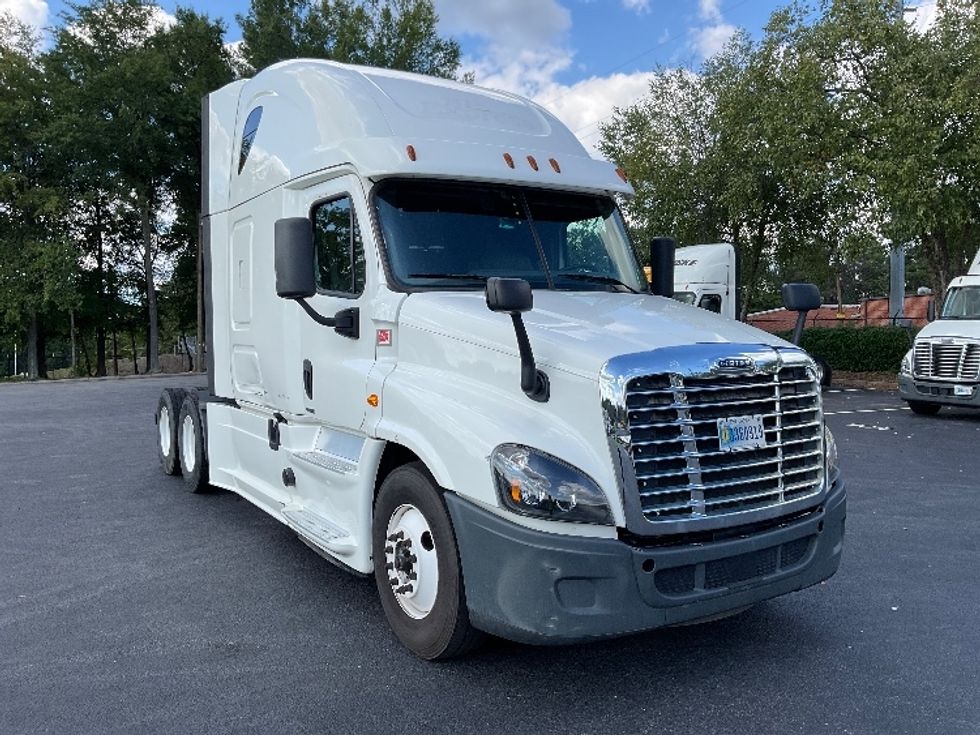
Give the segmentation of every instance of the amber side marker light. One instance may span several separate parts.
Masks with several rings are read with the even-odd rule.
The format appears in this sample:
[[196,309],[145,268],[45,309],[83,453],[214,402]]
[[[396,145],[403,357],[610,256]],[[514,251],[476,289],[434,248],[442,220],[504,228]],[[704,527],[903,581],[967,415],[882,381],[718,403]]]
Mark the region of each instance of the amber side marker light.
[[367,398],[367,403],[372,407],[377,407],[379,404],[379,398],[377,394],[370,394]]
[[512,156],[508,153],[504,153],[503,158],[507,165],[511,169],[515,168],[515,164]]
[[516,481],[511,481],[510,493],[512,500],[516,503],[520,503],[521,499],[521,495],[520,484]]
[[537,162],[533,156],[527,156],[527,160],[530,166],[534,171],[538,171],[539,169]]
[[627,182],[628,182],[628,179],[625,171],[621,168],[617,168],[616,173],[622,181]]
[[417,157],[416,151],[413,145],[406,145],[406,150],[409,160],[415,162]]
[[556,159],[550,157],[549,162],[552,168],[555,172],[560,174],[561,170],[559,165]]

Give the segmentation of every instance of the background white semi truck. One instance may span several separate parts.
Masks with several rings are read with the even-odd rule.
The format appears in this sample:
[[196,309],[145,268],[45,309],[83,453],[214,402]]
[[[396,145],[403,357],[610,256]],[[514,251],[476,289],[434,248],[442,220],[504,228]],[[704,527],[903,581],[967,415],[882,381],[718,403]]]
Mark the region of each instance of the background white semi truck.
[[921,414],[936,414],[943,405],[973,407],[980,407],[980,307],[980,251],[978,251],[966,275],[955,278],[949,284],[938,317],[919,332],[912,348],[903,359],[898,380],[900,393],[914,412]]
[[545,110],[518,97],[443,80],[314,60],[280,63],[212,93],[204,100],[204,178],[209,390],[163,392],[157,414],[162,466],[196,492],[215,486],[236,492],[288,526],[322,555],[353,572],[374,576],[390,626],[405,645],[424,659],[446,658],[470,649],[485,632],[535,644],[581,641],[732,614],[762,600],[819,583],[838,569],[844,532],[845,494],[812,360],[781,339],[670,299],[672,248],[657,242],[654,295],[650,293],[613,196],[633,193],[622,172],[590,157],[570,131]]
[[736,304],[737,285],[736,276],[736,262],[734,246],[728,243],[713,243],[688,246],[676,249],[674,277],[674,299],[705,309],[732,319],[737,319]]

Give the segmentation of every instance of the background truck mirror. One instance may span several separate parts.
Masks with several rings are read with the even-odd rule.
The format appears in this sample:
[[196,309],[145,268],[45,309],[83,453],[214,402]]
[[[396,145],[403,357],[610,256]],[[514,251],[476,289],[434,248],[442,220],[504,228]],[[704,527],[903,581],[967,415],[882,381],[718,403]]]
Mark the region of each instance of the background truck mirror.
[[657,237],[650,240],[650,266],[651,270],[650,285],[651,293],[669,298],[673,297],[674,287],[674,268],[676,244],[672,238],[662,237]]
[[277,295],[282,298],[291,299],[307,298],[316,294],[313,229],[311,219],[299,217],[278,219],[274,224],[274,252]]
[[930,323],[936,319],[936,304],[934,299],[929,299],[927,306],[927,319]]

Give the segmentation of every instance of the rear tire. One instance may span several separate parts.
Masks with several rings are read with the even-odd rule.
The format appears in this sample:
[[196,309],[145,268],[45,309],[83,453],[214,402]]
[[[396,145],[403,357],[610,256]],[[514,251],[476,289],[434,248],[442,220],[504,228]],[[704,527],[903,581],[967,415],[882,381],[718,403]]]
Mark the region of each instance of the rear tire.
[[196,392],[187,392],[181,406],[178,430],[181,468],[186,489],[193,493],[203,493],[209,489],[209,479],[204,423]]
[[157,441],[158,457],[164,473],[168,475],[176,475],[182,473],[179,459],[178,430],[179,416],[185,393],[184,389],[172,388],[166,388],[161,393],[155,416],[155,421],[158,430]]
[[372,533],[375,578],[384,611],[390,626],[402,644],[420,658],[432,661],[449,659],[464,654],[477,646],[484,637],[469,622],[457,545],[449,516],[437,485],[422,463],[412,463],[395,469],[382,483],[375,505]]
[[908,404],[913,413],[920,415],[928,415],[926,416],[936,415],[941,409],[941,404],[909,400]]

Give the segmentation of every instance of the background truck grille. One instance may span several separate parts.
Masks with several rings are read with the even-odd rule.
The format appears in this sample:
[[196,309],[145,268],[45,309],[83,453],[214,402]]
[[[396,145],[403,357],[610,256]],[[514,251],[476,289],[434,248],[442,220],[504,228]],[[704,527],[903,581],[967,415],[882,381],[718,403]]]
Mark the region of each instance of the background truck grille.
[[978,381],[980,368],[980,343],[946,339],[939,340],[917,339],[914,348],[914,373],[916,377],[946,380]]
[[[819,384],[805,365],[783,367],[777,373],[686,378],[671,374],[645,376],[631,379],[626,387],[626,404],[632,456],[643,513],[648,521],[670,521],[710,517],[770,507],[820,494],[823,487],[823,430]],[[767,447],[736,451],[720,451],[717,418],[762,415]]]

